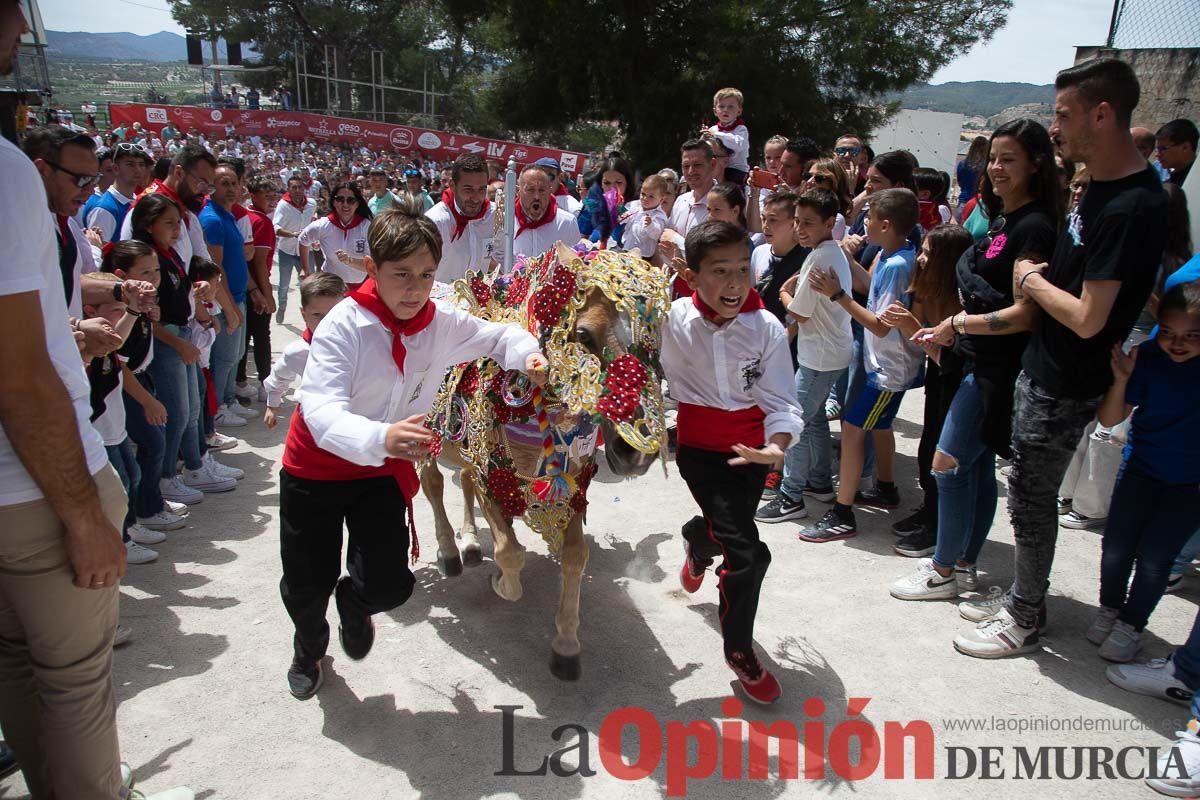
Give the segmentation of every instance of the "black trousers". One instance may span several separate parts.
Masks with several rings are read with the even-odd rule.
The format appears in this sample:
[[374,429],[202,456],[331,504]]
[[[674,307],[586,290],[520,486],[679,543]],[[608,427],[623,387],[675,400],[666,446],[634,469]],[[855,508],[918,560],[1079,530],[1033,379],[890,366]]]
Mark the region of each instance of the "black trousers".
[[[283,570],[280,586],[282,600],[296,628],[294,643],[296,655],[319,660],[326,652],[330,634],[325,611],[333,594],[341,619],[360,618],[401,606],[411,595],[416,580],[408,565],[409,534],[406,519],[407,503],[394,478],[386,477],[341,481],[320,481],[298,478],[281,469],[280,478],[281,554]],[[347,576],[341,577],[342,523],[349,533],[346,560]]]
[[[270,375],[272,367],[272,355],[270,335],[271,314],[257,314],[248,301],[246,312],[246,318],[244,328],[248,343],[253,342],[253,355],[258,378],[260,382]],[[246,371],[249,352],[248,346],[238,365],[236,379],[237,383],[244,383],[247,378]]]
[[676,465],[702,512],[702,516],[693,517],[681,529],[697,565],[707,566],[719,557],[723,562],[718,568],[719,618],[726,654],[749,651],[752,645],[754,625],[762,582],[771,560],[770,550],[760,540],[754,518],[769,468],[763,465],[730,466],[726,461],[734,455],[680,445],[676,455]]

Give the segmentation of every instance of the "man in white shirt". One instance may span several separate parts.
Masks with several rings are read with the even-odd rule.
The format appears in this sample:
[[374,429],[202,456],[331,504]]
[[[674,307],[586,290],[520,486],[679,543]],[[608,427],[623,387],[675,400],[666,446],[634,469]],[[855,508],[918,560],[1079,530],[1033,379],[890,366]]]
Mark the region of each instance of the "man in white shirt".
[[516,230],[513,243],[513,251],[515,255],[540,256],[560,241],[569,246],[579,241],[580,234],[576,218],[555,203],[551,191],[551,182],[545,171],[540,167],[532,164],[524,167],[518,179],[516,209]]
[[145,187],[148,183],[149,172],[152,162],[150,155],[139,145],[131,143],[118,143],[113,150],[113,160],[115,167],[115,180],[90,213],[86,222],[86,227],[99,229],[103,242],[112,241],[118,234],[126,214],[130,211],[139,187]]
[[681,148],[681,177],[693,191],[679,197],[675,202],[672,210],[670,227],[682,236],[686,236],[691,229],[708,218],[707,194],[715,183],[718,165],[711,148],[707,142],[699,139],[692,139],[684,143]]
[[462,278],[468,270],[485,271],[493,257],[493,238],[495,222],[492,204],[487,200],[487,164],[481,156],[468,153],[458,157],[453,164],[451,181],[441,198],[426,214],[437,227],[442,239],[442,252],[437,273],[437,280],[446,283]]
[[577,218],[583,206],[582,202],[570,195],[563,184],[561,170],[558,160],[548,157],[535,160],[535,165],[543,168],[547,175],[551,180],[551,190],[557,204],[561,208],[569,212]]
[[298,234],[315,218],[316,202],[305,194],[303,180],[297,175],[289,178],[287,182],[287,192],[276,206],[273,219],[278,240],[278,253],[279,273],[277,293],[277,308],[275,318],[277,323],[282,323],[293,273],[297,273],[297,283],[308,275],[308,265],[300,262]]

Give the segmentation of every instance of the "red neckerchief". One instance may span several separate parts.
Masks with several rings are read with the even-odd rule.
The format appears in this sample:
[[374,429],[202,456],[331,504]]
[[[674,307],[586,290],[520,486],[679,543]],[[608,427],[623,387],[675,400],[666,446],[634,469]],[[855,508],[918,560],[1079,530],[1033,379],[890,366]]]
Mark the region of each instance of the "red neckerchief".
[[60,243],[65,243],[72,235],[70,232],[68,223],[69,217],[59,214],[55,214],[60,234]]
[[174,265],[181,278],[187,278],[187,273],[183,265],[180,257],[173,248],[165,250],[161,249],[156,243],[153,247],[158,256],[168,259]]
[[468,217],[459,211],[452,190],[448,188],[443,191],[441,200],[451,212],[455,224],[456,225],[450,241],[454,241],[464,233],[469,222],[482,218],[491,209],[491,201],[485,199],[480,211],[476,215]]
[[186,229],[190,229],[190,223],[188,217],[188,212],[180,197],[177,192],[167,186],[161,181],[156,179],[145,190],[142,194],[148,194],[155,193],[164,195],[175,203],[178,209]]
[[543,217],[536,221],[530,221],[526,215],[518,198],[515,204],[515,214],[517,222],[517,230],[515,235],[519,235],[527,230],[534,230],[548,224],[555,219],[557,212],[557,205],[554,203],[549,204]]
[[728,126],[722,124],[718,119],[716,126],[720,132],[730,132],[734,130],[739,126],[744,126],[745,124],[743,118],[739,116],[733,123]]
[[555,197],[563,196],[567,196],[569,193],[565,186],[560,182],[554,194]]
[[434,317],[435,307],[433,301],[427,300],[424,306],[412,318],[405,320],[398,320],[379,295],[374,278],[368,278],[359,289],[348,293],[358,304],[375,315],[392,334],[392,357],[401,374],[403,374],[406,352],[402,337],[415,334],[427,327]]
[[336,227],[343,231],[344,236],[348,236],[349,232],[366,220],[356,213],[348,224],[343,224],[338,216],[336,212],[331,212],[327,215],[327,219]]
[[[751,289],[738,313],[746,313],[764,309],[765,305],[756,290]],[[692,298],[695,306],[705,318],[714,323],[721,319],[716,312],[702,299],[698,291],[693,293]]]
[[303,212],[307,206],[307,197],[299,204],[292,201],[290,192],[285,195],[286,201],[295,208],[299,211]]
[[302,340],[307,343],[311,345],[313,333],[310,329],[306,328],[301,335]]

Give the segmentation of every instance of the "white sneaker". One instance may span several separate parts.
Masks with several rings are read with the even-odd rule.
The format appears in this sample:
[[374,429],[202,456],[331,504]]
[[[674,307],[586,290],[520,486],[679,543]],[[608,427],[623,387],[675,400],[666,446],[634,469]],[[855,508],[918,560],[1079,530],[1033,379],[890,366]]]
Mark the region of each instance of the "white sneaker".
[[[1187,729],[1176,733],[1177,738],[1172,748],[1161,756],[1154,773],[1156,777],[1147,778],[1146,782],[1149,787],[1163,794],[1174,797],[1200,797],[1200,739],[1197,735],[1200,724],[1195,720],[1190,720]],[[1181,761],[1186,774],[1180,775],[1178,766]]]
[[1007,607],[1003,607],[995,616],[982,622],[969,631],[955,637],[953,644],[959,652],[972,657],[991,659],[1006,657],[1034,651],[1040,648],[1038,630],[1034,628],[1024,628],[1012,617]]
[[235,413],[226,406],[220,406],[218,413],[214,419],[214,424],[221,427],[242,427],[247,425],[246,419]]
[[210,450],[222,451],[231,449],[237,446],[239,442],[237,438],[225,435],[219,432],[215,432],[210,436],[206,437],[206,444]]
[[127,531],[131,539],[135,542],[142,545],[151,545],[160,543],[166,540],[166,534],[159,530],[144,527],[139,524],[132,524]]
[[1124,663],[1132,660],[1140,649],[1142,634],[1126,622],[1117,620],[1114,624],[1111,632],[1101,645],[1098,652],[1100,656],[1106,660],[1120,663]]
[[161,511],[150,517],[137,517],[136,524],[142,528],[157,531],[163,531],[176,530],[185,527],[186,523],[182,516],[168,511]]
[[177,475],[172,479],[160,479],[160,493],[164,499],[189,505],[200,503],[203,499],[203,495],[200,491],[192,489],[182,482],[181,476]]
[[954,569],[954,575],[958,583],[959,592],[972,592],[978,590],[978,574],[976,565],[961,567],[956,565]]
[[1105,674],[1108,680],[1116,686],[1131,692],[1167,700],[1188,707],[1193,699],[1193,691],[1176,676],[1173,660],[1169,658],[1159,658],[1143,664],[1117,664],[1107,667]]
[[158,557],[158,553],[133,541],[129,541],[125,543],[127,550],[127,564],[143,564],[155,561]]
[[227,407],[233,413],[246,419],[250,419],[258,417],[260,412],[239,403],[235,401]]
[[195,800],[195,794],[189,787],[176,787],[167,790],[147,795],[139,790],[133,790],[129,796],[130,800]]
[[233,479],[214,475],[203,465],[199,470],[184,470],[182,481],[190,488],[206,493],[216,493],[229,491],[235,488],[237,482]]
[[[116,648],[128,643],[132,639],[133,633],[132,629],[126,626],[118,624],[114,636],[112,647]],[[128,788],[132,787],[132,782],[125,783],[127,765],[122,762],[122,776],[123,784]]]
[[237,480],[244,478],[245,473],[241,469],[220,463],[216,461],[211,452],[206,452],[202,459],[203,464],[210,474],[220,478],[231,478]]
[[266,402],[268,395],[267,391],[264,386],[260,383],[257,390],[257,402]]
[[255,388],[248,383],[235,384],[235,396],[242,399],[251,400],[256,396]]
[[182,503],[178,503],[164,499],[164,505],[166,511],[177,516],[184,517],[188,516],[190,511],[187,505]]
[[936,600],[957,598],[959,589],[957,580],[953,572],[948,576],[943,576],[937,572],[931,559],[925,558],[920,560],[917,571],[895,581],[890,588],[890,594],[897,599],[906,600]]
[[1104,643],[1112,631],[1120,611],[1116,609],[1100,606],[1094,614],[1092,623],[1086,633],[1087,640],[1094,645],[1098,646]]

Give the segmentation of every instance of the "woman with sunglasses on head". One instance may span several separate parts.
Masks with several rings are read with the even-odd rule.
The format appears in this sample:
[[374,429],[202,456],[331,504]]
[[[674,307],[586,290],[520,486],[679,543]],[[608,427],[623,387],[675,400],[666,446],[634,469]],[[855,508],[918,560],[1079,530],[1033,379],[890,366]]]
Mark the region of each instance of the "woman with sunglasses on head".
[[816,188],[824,188],[833,192],[838,200],[840,208],[835,220],[833,239],[841,242],[847,229],[846,215],[850,212],[852,201],[849,176],[839,160],[835,158],[819,158],[811,165],[804,177],[804,191]]
[[[980,194],[991,221],[989,233],[964,254],[955,273],[963,309],[934,327],[918,330],[912,338],[919,343],[950,347],[965,360],[964,377],[947,414],[931,467],[938,489],[937,535],[932,560],[922,562],[916,574],[893,583],[892,596],[907,600],[956,599],[960,591],[976,588],[975,562],[990,529],[997,504],[995,456],[1010,457],[1012,399],[1021,361],[1039,307],[1023,300],[1019,285],[1013,286],[1013,268],[1018,259],[1048,260],[1054,250],[1063,211],[1053,147],[1047,129],[1031,119],[1018,119],[999,127],[990,139],[987,167],[981,178]],[[998,610],[994,599],[978,603],[965,603],[959,608],[965,618],[978,622]]]
[[309,247],[318,244],[325,260],[322,270],[338,274],[352,291],[367,279],[365,260],[370,254],[367,242],[367,232],[373,217],[370,208],[357,185],[347,181],[335,186],[331,194],[332,210],[325,216],[317,219],[304,228],[299,237],[300,264],[306,264]]

